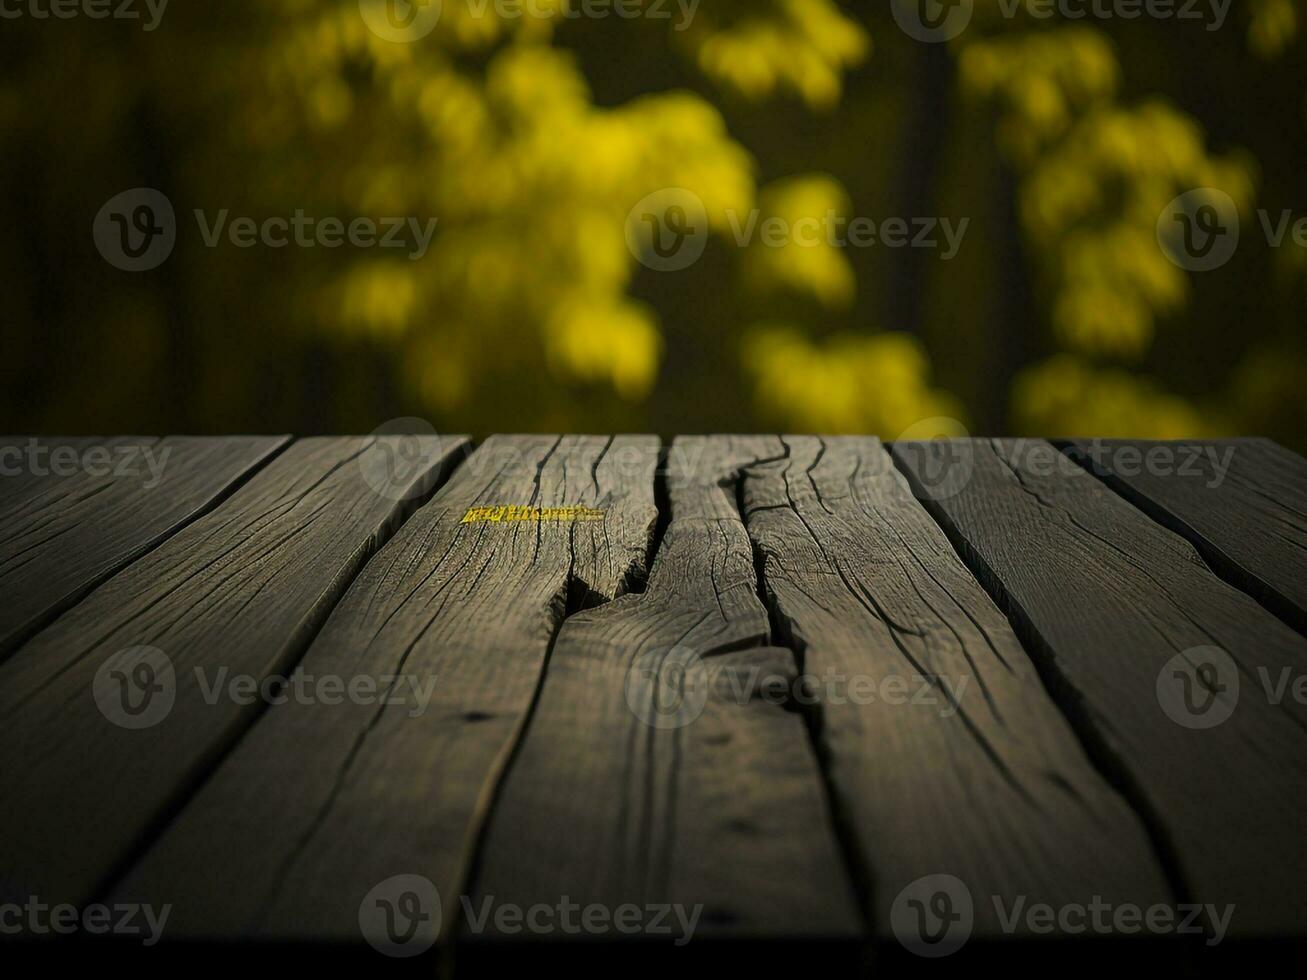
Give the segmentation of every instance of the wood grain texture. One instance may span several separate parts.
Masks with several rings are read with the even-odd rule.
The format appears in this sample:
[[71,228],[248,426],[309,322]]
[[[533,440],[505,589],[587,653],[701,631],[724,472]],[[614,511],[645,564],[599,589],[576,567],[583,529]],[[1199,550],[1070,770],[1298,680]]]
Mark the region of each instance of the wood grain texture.
[[1189,540],[1212,568],[1231,583],[1248,592],[1301,632],[1307,632],[1307,460],[1267,439],[1242,439],[1225,441],[1156,443],[1118,440],[1074,440],[1069,444],[1073,455],[1151,517]]
[[[559,906],[565,898],[582,907],[633,908],[627,934],[649,940],[691,933],[695,937],[851,937],[861,933],[857,905],[839,853],[816,759],[801,716],[784,707],[797,676],[792,651],[772,647],[767,611],[760,601],[752,548],[736,506],[736,485],[741,468],[781,451],[776,438],[712,439],[678,439],[670,454],[666,526],[645,592],[569,617],[557,637],[539,702],[489,820],[472,897],[473,920],[485,918],[490,927],[464,922],[469,939],[541,938],[526,930],[495,928],[494,912],[503,907]],[[580,937],[623,938],[615,923],[607,921]],[[654,905],[679,907],[680,913],[655,922]]]
[[749,532],[761,551],[766,588],[813,684],[826,769],[869,876],[870,916],[877,935],[892,937],[896,902],[902,890],[926,875],[955,875],[972,894],[975,937],[1004,935],[994,901],[1086,905],[1097,895],[1114,904],[1166,902],[1169,890],[1142,825],[1126,803],[1097,772],[1053,703],[1006,620],[961,562],[938,527],[917,502],[875,438],[785,438],[783,458],[748,469],[743,495]]
[[[120,898],[172,900],[171,937],[264,937],[359,942],[361,903],[376,885],[396,875],[420,875],[434,884],[443,900],[445,928],[455,920],[473,846],[500,777],[528,717],[555,633],[570,608],[611,600],[642,576],[656,516],[653,490],[658,444],[654,437],[492,437],[372,561],[340,604],[302,662],[305,672],[352,677],[390,675],[430,686],[427,704],[306,703],[287,704],[268,712],[116,892]],[[602,521],[463,522],[470,507],[582,505],[602,510]]]
[[[68,472],[68,464],[77,474],[86,475],[79,460],[87,450],[97,446],[109,448],[111,456],[117,446],[126,447],[122,452],[132,452],[138,463],[144,450],[159,444],[160,438],[152,436],[79,437],[44,437],[0,435],[0,507],[6,512],[21,502],[49,490],[52,485],[62,486],[76,474]],[[62,475],[51,471],[51,453],[60,452]],[[69,452],[76,458],[70,461]]]
[[1231,936],[1301,935],[1307,927],[1307,841],[1301,831],[1301,810],[1307,802],[1307,708],[1289,696],[1274,704],[1263,682],[1307,672],[1307,642],[1243,593],[1214,576],[1188,542],[1153,521],[1051,446],[1038,440],[979,440],[962,444],[896,444],[893,451],[904,472],[990,592],[999,598],[1076,728],[1148,820],[1186,895],[1199,902],[1234,906]]
[[105,580],[216,503],[231,487],[285,445],[285,438],[122,438],[108,439],[4,440],[0,447],[0,621],[0,660]]
[[[192,523],[110,580],[17,651],[0,669],[0,712],[6,719],[6,737],[0,745],[0,866],[11,890],[53,902],[86,902],[200,780],[267,703],[250,690],[233,697],[226,684],[243,674],[254,684],[290,671],[349,581],[413,505],[375,489],[377,467],[385,465],[400,439],[337,439],[298,441],[217,509]],[[429,457],[404,478],[397,491],[412,495],[428,492],[465,441],[424,439]],[[155,660],[122,662],[121,652],[151,647]]]

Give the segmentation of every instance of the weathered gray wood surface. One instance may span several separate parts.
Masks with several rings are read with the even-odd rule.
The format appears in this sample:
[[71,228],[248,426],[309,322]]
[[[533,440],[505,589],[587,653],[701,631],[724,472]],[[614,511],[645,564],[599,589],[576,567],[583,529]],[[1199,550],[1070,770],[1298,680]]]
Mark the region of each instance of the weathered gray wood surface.
[[896,444],[894,455],[988,589],[999,598],[1078,730],[1148,819],[1186,897],[1221,908],[1234,905],[1231,935],[1302,934],[1307,927],[1307,839],[1301,832],[1301,809],[1307,801],[1307,707],[1287,695],[1275,704],[1263,681],[1301,677],[1307,669],[1307,642],[1251,599],[1213,575],[1188,543],[1156,523],[1044,441],[975,440],[962,452],[935,444]]
[[[629,928],[645,938],[681,934],[692,915],[697,936],[854,936],[860,931],[859,914],[836,841],[816,759],[799,715],[784,708],[797,676],[792,651],[772,647],[768,614],[759,598],[752,547],[738,512],[735,489],[740,469],[780,450],[775,438],[680,438],[670,454],[666,527],[646,591],[570,617],[557,636],[539,703],[492,813],[480,856],[472,902],[477,918],[506,906],[557,905],[564,896],[582,906],[638,907]],[[650,902],[682,909],[659,924],[647,910]],[[464,922],[465,932],[484,937],[488,932],[475,922]],[[621,936],[611,922],[598,935]],[[491,938],[505,938],[489,918]]]
[[[144,902],[171,908],[164,939],[217,939],[244,957],[243,940],[293,940],[295,953],[395,945],[383,917],[402,912],[421,943],[461,936],[453,959],[522,949],[495,910],[601,907],[607,924],[549,938],[674,939],[682,920],[656,909],[694,915],[695,952],[719,938],[836,940],[788,947],[804,957],[870,953],[891,970],[895,937],[917,952],[940,952],[965,888],[967,940],[1033,934],[1027,911],[1209,904],[1234,939],[1307,933],[1307,844],[1297,818],[1307,801],[1307,640],[1290,626],[1301,609],[1303,461],[1267,443],[1240,441],[1227,474],[1218,444],[1204,489],[1133,476],[1118,452],[1101,479],[1039,440],[880,445],[873,439],[758,436],[677,439],[662,470],[653,437],[493,437],[466,459],[463,439],[309,440],[174,440],[161,491],[79,470],[53,484],[30,467],[0,480],[0,900]],[[1042,950],[1081,964],[1071,948],[1023,943],[988,948]],[[102,440],[72,440],[79,455]]]
[[1227,441],[1153,443],[1119,440],[1075,440],[1072,452],[1151,517],[1188,539],[1219,575],[1256,597],[1301,632],[1307,632],[1307,460],[1267,440],[1244,439]]
[[1097,896],[1115,905],[1131,902],[1144,907],[1171,899],[1163,874],[1136,814],[1095,770],[1043,686],[1008,623],[960,561],[940,529],[917,502],[875,438],[786,438],[773,462],[748,468],[743,495],[750,534],[761,549],[765,586],[814,686],[819,737],[832,783],[869,875],[872,923],[878,935],[893,937],[894,914],[902,915],[901,892],[926,875],[952,874],[974,907],[974,936],[997,937],[1004,932],[995,902],[1086,906]]
[[[98,585],[217,502],[236,483],[285,444],[285,438],[124,438],[113,439],[7,440],[0,447],[5,473],[0,478],[0,639],[0,659]],[[39,445],[39,457],[30,449]]]
[[[244,674],[255,684],[290,670],[361,565],[398,524],[410,506],[394,492],[378,493],[377,473],[400,440],[311,439],[295,443],[219,508],[179,531],[71,609],[0,665],[0,713],[7,721],[0,747],[0,865],[10,886],[52,903],[90,900],[260,713],[261,697],[244,688],[234,697],[228,683]],[[464,440],[427,441],[430,458],[404,477],[399,492],[421,494],[433,485]]]
[[[443,927],[452,929],[476,840],[500,779],[527,720],[554,637],[569,609],[613,599],[643,574],[656,517],[653,488],[658,444],[654,438],[496,437],[485,443],[361,574],[303,660],[304,671],[319,675],[404,677],[409,704],[291,703],[268,712],[114,894],[123,899],[172,895],[175,936],[259,936],[344,941],[358,938],[360,904],[374,887],[396,875],[420,875],[435,884],[443,901]],[[473,507],[574,505],[602,510],[602,520],[538,520],[468,524],[463,519]],[[420,710],[410,682],[426,687],[430,699]]]

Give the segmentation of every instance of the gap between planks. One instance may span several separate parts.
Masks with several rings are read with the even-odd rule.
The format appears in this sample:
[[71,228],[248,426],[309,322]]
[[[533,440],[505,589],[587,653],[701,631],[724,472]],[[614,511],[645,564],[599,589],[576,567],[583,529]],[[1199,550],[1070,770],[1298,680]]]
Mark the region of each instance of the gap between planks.
[[[401,447],[395,438],[307,439],[292,444],[215,509],[190,522],[104,583],[0,665],[0,705],[9,717],[9,739],[0,750],[0,774],[9,792],[0,807],[0,849],[9,887],[76,905],[97,897],[170,821],[261,712],[262,702],[208,709],[187,668],[220,659],[235,673],[243,668],[260,679],[287,675],[334,605],[334,600],[410,510],[437,488],[465,440],[425,441],[421,462],[402,475],[393,466]],[[155,725],[113,724],[101,708],[101,676],[117,657],[162,654],[166,662],[138,661],[176,680],[172,698],[161,698]],[[36,800],[60,816],[53,824],[33,804]]]
[[[511,740],[505,762],[504,772],[510,772],[512,760],[523,745],[546,679],[554,645],[559,634],[571,619],[587,605],[602,600],[593,594],[575,596],[569,589],[545,652],[539,679],[524,717],[522,730]],[[657,505],[657,517],[648,539],[645,569],[647,570],[657,558],[663,544],[667,523],[671,518],[670,507],[664,512],[666,488],[664,467],[660,465],[655,483],[655,494]],[[757,578],[755,588],[773,623],[778,622],[779,613],[773,599],[768,595],[765,574],[756,541],[754,540]],[[747,523],[748,517],[743,502],[743,490],[748,467],[735,474],[732,489],[735,493],[738,513],[742,521]],[[479,805],[484,819],[504,782],[504,776],[488,784],[489,796],[483,796]],[[634,577],[628,576],[624,585],[618,585],[614,590],[614,598],[624,591],[638,593],[644,589],[637,573]],[[827,760],[822,759],[821,773],[829,788],[829,774],[826,770]],[[802,670],[802,650],[792,648],[792,653]],[[856,866],[856,853],[846,853],[850,866]],[[814,738],[820,734],[820,725],[813,723]],[[479,852],[479,848],[464,850],[469,856]],[[484,826],[485,820],[473,820],[473,826]],[[969,565],[964,555],[958,559]],[[573,581],[569,570],[569,585]],[[361,575],[362,569],[356,569],[356,573]],[[656,489],[661,481],[662,489]],[[341,589],[342,596],[347,589]]]

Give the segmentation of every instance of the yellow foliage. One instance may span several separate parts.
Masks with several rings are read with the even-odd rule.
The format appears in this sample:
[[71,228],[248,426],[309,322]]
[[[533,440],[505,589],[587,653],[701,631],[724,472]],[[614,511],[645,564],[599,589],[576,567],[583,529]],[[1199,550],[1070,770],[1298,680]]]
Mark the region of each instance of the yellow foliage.
[[1299,0],[1253,0],[1250,4],[1250,20],[1248,38],[1250,48],[1260,56],[1269,60],[1278,57],[1296,39],[1298,31],[1298,12]]
[[[1232,330],[1219,319],[1264,283],[1207,284],[1244,291],[1186,319],[1192,276],[1170,262],[1157,242],[1157,220],[1173,197],[1199,187],[1221,188],[1247,217],[1256,203],[1257,169],[1239,153],[1212,150],[1201,125],[1176,104],[1120,98],[1127,85],[1185,79],[1184,42],[1167,42],[1166,62],[1128,79],[1108,34],[1088,24],[999,17],[997,0],[977,0],[975,23],[946,48],[971,107],[940,106],[939,134],[909,115],[940,96],[913,71],[931,60],[899,31],[882,40],[894,78],[858,87],[858,103],[829,124],[830,145],[800,147],[754,103],[790,96],[812,109],[830,110],[842,96],[845,75],[871,53],[859,5],[828,0],[703,0],[686,31],[658,21],[602,26],[566,23],[567,0],[532,0],[508,18],[483,0],[446,0],[436,29],[418,43],[395,43],[372,33],[354,0],[224,0],[222,14],[170,11],[166,34],[134,36],[99,23],[7,25],[15,80],[0,80],[0,109],[16,220],[0,247],[17,281],[51,286],[12,291],[30,336],[16,341],[14,400],[31,399],[27,363],[48,367],[43,336],[135,374],[104,397],[139,401],[165,359],[192,365],[195,405],[263,405],[278,393],[252,395],[266,360],[308,378],[319,366],[350,420],[402,401],[443,421],[521,418],[523,424],[590,427],[599,411],[639,423],[669,346],[648,296],[677,310],[677,358],[738,348],[741,358],[664,380],[668,391],[745,382],[766,421],[797,429],[898,435],[922,419],[963,416],[953,397],[935,387],[925,349],[909,334],[817,330],[814,325],[854,306],[857,270],[880,279],[869,303],[914,315],[934,344],[953,341],[938,325],[959,321],[959,351],[980,351],[999,311],[1020,310],[1025,288],[997,291],[1029,279],[1038,322],[1003,326],[995,360],[1050,343],[1063,353],[1025,369],[1011,397],[1011,414],[1025,434],[1204,435],[1222,430],[1221,415],[1117,366],[1146,364],[1162,330]],[[157,175],[184,219],[194,206],[263,218],[301,208],[319,218],[402,216],[439,225],[424,257],[373,249],[200,250],[191,228],[158,276],[129,281],[63,237],[85,227],[106,195]],[[841,171],[862,199],[893,210],[898,191],[997,226],[977,261],[910,278],[930,302],[889,302],[890,275],[918,256],[849,251],[829,241],[830,222],[855,210],[837,178],[808,172],[757,187],[757,173],[791,173],[801,155]],[[1307,382],[1291,312],[1257,321],[1241,321],[1253,351],[1219,385],[1228,417],[1252,428],[1284,416]],[[660,272],[640,266],[625,233],[635,204],[677,187],[701,199],[714,250],[694,270]],[[730,118],[759,139],[760,167],[705,96],[673,89],[600,106],[580,66],[599,65],[595,83],[637,92],[644,79],[622,79],[622,53],[641,43],[674,44],[686,63],[730,94]],[[978,103],[995,109],[997,144],[1014,169],[1025,262],[1018,270],[1003,222],[1007,184],[987,155],[923,162],[923,146],[970,154]],[[1296,38],[1304,0],[1249,0],[1249,48],[1263,58],[1280,57]],[[1288,243],[1270,255],[1267,282],[1293,299],[1305,290],[1307,251]],[[1275,111],[1244,132],[1260,148],[1291,145],[1274,130],[1302,124]],[[1246,55],[1239,44],[1204,50],[1232,80]],[[44,397],[52,423],[74,417],[75,393]],[[640,55],[662,86],[679,84],[673,65]],[[767,246],[761,225],[776,218],[790,231],[778,247]],[[400,390],[371,390],[389,354]],[[218,358],[229,331],[244,342],[243,360]],[[729,247],[756,207],[758,223],[747,248]],[[1261,242],[1240,249],[1240,269],[1258,260]],[[953,351],[950,378],[964,378],[970,366]],[[1264,206],[1293,205],[1279,185]],[[775,321],[745,329],[759,306]],[[1243,337],[1220,347],[1237,364]],[[1216,116],[1223,132],[1238,109]],[[1122,50],[1147,50],[1135,37]]]
[[[1179,313],[1188,299],[1186,274],[1169,261],[1155,238],[1158,219],[1174,197],[1200,187],[1216,187],[1229,194],[1242,214],[1251,210],[1256,175],[1252,164],[1243,156],[1214,157],[1207,151],[1202,130],[1191,117],[1156,99],[1128,109],[1115,104],[1121,74],[1111,45],[1101,32],[1085,26],[1060,26],[966,43],[958,56],[963,90],[999,107],[999,141],[1021,172],[1020,215],[1034,261],[1048,286],[1051,323],[1058,343],[1076,353],[1134,361],[1146,354],[1153,342],[1158,320]],[[1014,393],[1017,410],[1033,395]]]
[[609,305],[581,298],[558,309],[547,328],[546,346],[550,365],[561,377],[610,384],[623,398],[637,400],[647,396],[656,379],[662,344],[653,313],[643,306],[628,302],[614,302]]
[[[344,145],[336,169],[347,173],[345,206],[366,213],[438,216],[439,232],[426,259],[414,263],[361,258],[314,308],[332,330],[387,337],[400,346],[414,393],[447,410],[477,397],[477,376],[503,372],[515,361],[528,373],[543,361],[560,383],[601,384],[626,401],[645,398],[655,381],[663,347],[654,313],[625,299],[635,261],[622,234],[627,214],[636,202],[659,187],[688,186],[704,200],[712,229],[724,234],[730,213],[745,213],[754,205],[753,161],[729,136],[718,110],[688,92],[649,96],[613,109],[597,108],[571,55],[541,42],[526,16],[496,27],[494,13],[473,17],[465,3],[448,2],[431,45],[380,44],[344,2],[295,19],[272,49],[271,70],[255,78],[246,98],[280,120],[307,118],[317,127],[385,130],[387,148],[401,132],[423,150],[391,160],[357,136]],[[488,57],[482,74],[459,66],[452,52],[508,40]],[[369,67],[371,86],[350,86],[361,58]],[[423,368],[411,362],[444,350],[441,364]],[[454,357],[472,382],[459,383],[448,364]],[[478,342],[461,343],[454,330],[466,329]]]
[[838,101],[842,87],[842,72],[863,62],[870,50],[870,38],[860,26],[845,16],[831,0],[714,0],[711,6],[705,2],[682,37],[704,74],[753,101],[768,98],[783,90],[795,92],[812,108],[829,109]]
[[1160,391],[1152,382],[1118,369],[1098,369],[1072,355],[1062,353],[1022,371],[1013,388],[1014,431],[1018,435],[1049,437],[1075,437],[1079,436],[1170,439],[1211,437],[1221,433],[1199,409],[1182,398]]
[[375,261],[355,263],[339,285],[328,288],[319,307],[321,322],[339,325],[352,333],[363,332],[386,338],[401,334],[409,327],[419,299],[419,285],[411,263],[383,262]]
[[832,434],[869,433],[891,440],[921,420],[943,416],[961,418],[961,408],[951,396],[929,386],[929,363],[918,341],[903,333],[887,333],[870,336],[841,334],[817,344],[789,325],[759,324],[747,337],[744,357],[746,368],[754,379],[756,404],[762,417],[796,430]]
[[1107,37],[1093,28],[1074,26],[969,42],[960,50],[958,66],[962,88],[969,96],[997,104],[1003,114],[999,127],[1000,142],[1012,158],[1028,165],[1046,145],[1065,134],[1079,111],[1114,98],[1119,84],[1119,68]]
[[1104,105],[1089,109],[1052,148],[1043,152],[1025,173],[1021,188],[1021,219],[1036,258],[1052,288],[1053,323],[1059,340],[1076,352],[1137,360],[1152,346],[1157,320],[1179,313],[1187,301],[1188,283],[1185,274],[1168,260],[1155,238],[1158,219],[1174,197],[1200,187],[1215,187],[1228,193],[1243,214],[1251,211],[1256,176],[1252,164],[1244,156],[1213,157],[1206,151],[1202,131],[1193,120],[1163,102],[1151,101],[1130,109]]
[[[1059,345],[1086,356],[1134,361],[1143,358],[1153,343],[1158,319],[1179,313],[1188,299],[1187,274],[1169,262],[1156,239],[1157,221],[1172,198],[1198,187],[1218,187],[1230,195],[1244,214],[1252,207],[1255,173],[1244,157],[1211,157],[1198,123],[1175,108],[1154,99],[1134,108],[1116,105],[1122,75],[1107,35],[1088,26],[1061,25],[967,42],[959,57],[963,90],[998,107],[1000,143],[1021,172],[1020,213],[1032,257],[1046,284],[1053,330]],[[1123,371],[1098,368],[1069,353],[1024,370],[1012,394],[1012,412],[1022,432],[1030,434],[1198,435],[1199,410]]]
[[1153,339],[1155,314],[1164,314],[1182,307],[1187,294],[1187,281],[1183,272],[1166,258],[1156,240],[1154,224],[1120,222],[1106,228],[1071,232],[1061,245],[1062,287],[1054,303],[1053,323],[1058,339],[1070,349],[1095,352],[1126,359],[1135,359],[1145,354]]
[[[850,208],[847,192],[837,180],[825,175],[807,175],[775,181],[761,191],[752,240],[744,257],[743,275],[747,287],[762,297],[787,291],[810,296],[826,309],[845,309],[853,302],[856,286],[854,272],[837,239],[842,233],[834,219],[846,219]],[[767,239],[768,222],[779,222],[777,227],[785,229],[784,244],[778,247]],[[745,219],[739,218],[739,231],[745,231]]]

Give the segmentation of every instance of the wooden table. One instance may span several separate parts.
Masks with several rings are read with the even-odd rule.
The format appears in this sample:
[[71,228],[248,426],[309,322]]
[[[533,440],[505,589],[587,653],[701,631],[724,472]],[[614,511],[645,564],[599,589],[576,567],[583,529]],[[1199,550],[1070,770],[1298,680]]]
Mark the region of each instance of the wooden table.
[[[943,956],[1050,947],[1044,936],[1127,941],[1204,965],[1221,950],[1307,936],[1307,461],[1270,442],[1159,443],[984,440],[883,445],[873,438],[568,436],[416,437],[0,440],[0,926],[26,950],[46,950],[31,903],[169,909],[158,950],[262,940],[416,963],[458,951],[617,947],[688,957],[696,950],[839,950],[913,970]],[[103,943],[148,952],[125,925]]]

